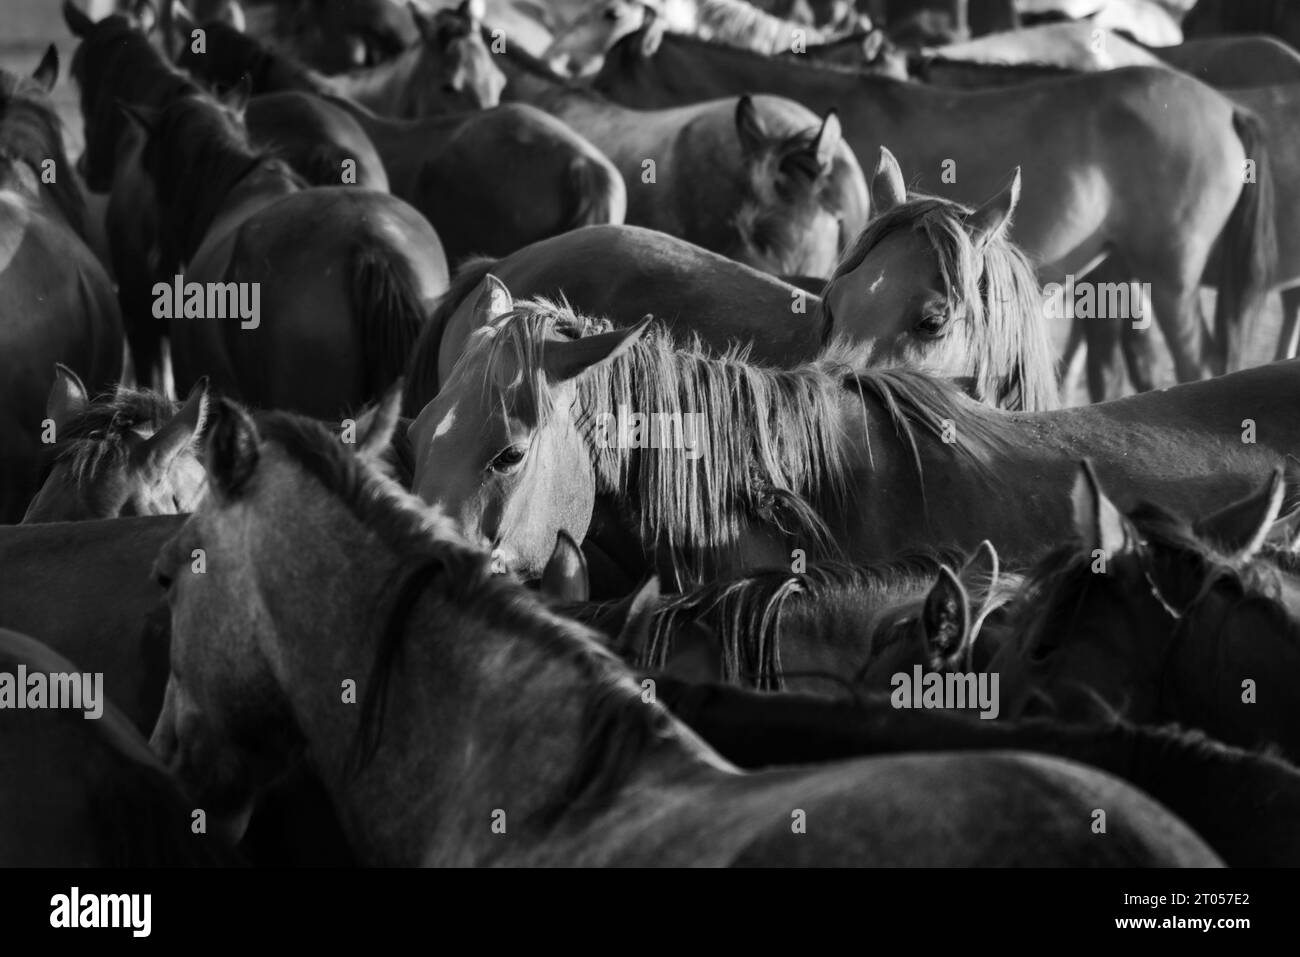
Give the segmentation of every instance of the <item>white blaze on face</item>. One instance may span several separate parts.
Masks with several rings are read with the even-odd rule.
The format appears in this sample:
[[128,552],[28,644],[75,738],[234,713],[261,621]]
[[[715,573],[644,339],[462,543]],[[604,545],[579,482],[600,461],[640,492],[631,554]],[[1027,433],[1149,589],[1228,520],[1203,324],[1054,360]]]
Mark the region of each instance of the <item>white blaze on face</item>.
[[456,416],[454,408],[451,408],[435,428],[431,441],[436,440],[450,431],[455,421]]
[[878,277],[873,281],[869,287],[868,291],[874,294],[885,280],[885,273],[882,271]]

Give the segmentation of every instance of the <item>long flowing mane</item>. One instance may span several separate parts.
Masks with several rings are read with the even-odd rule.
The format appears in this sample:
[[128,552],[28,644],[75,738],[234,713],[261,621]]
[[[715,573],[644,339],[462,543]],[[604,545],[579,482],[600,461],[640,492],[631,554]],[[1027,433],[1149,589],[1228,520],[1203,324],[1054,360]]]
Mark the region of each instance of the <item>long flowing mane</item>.
[[44,90],[33,80],[0,70],[0,161],[20,164],[30,169],[36,182],[41,182],[42,164],[47,160],[54,160],[57,175],[54,182],[41,185],[67,223],[80,235],[84,235],[85,200],[74,176],[66,174],[71,168],[66,156],[60,121]]
[[467,616],[513,636],[515,641],[536,646],[548,658],[574,664],[584,679],[584,736],[577,760],[552,813],[572,807],[596,808],[613,796],[648,752],[672,735],[672,721],[660,706],[645,703],[625,667],[582,626],[548,612],[530,592],[505,577],[491,574],[487,555],[455,539],[440,518],[388,478],[363,463],[323,425],[305,417],[284,413],[261,413],[256,421],[263,441],[274,443],[402,558],[403,568],[412,571],[390,589],[398,614],[386,613],[376,638],[374,664],[365,685],[356,754],[358,768],[369,763],[381,740],[389,682],[409,629],[406,613],[413,607],[413,596],[401,595],[411,581],[420,594],[432,592]]
[[896,232],[912,230],[924,237],[934,254],[945,289],[949,314],[967,317],[982,348],[971,358],[975,397],[1011,410],[1034,411],[1056,408],[1059,402],[1055,363],[1047,333],[1040,291],[1032,264],[1022,250],[1003,233],[993,238],[977,253],[965,223],[973,209],[950,200],[924,195],[908,199],[872,220],[842,256],[831,277],[830,283],[859,267],[871,250]]
[[[847,391],[860,401],[874,401],[921,474],[920,440],[940,441],[945,422],[956,423],[966,440],[952,450],[979,468],[984,454],[1005,444],[980,405],[960,397],[952,385],[904,370],[863,370],[864,347],[834,343],[812,362],[785,371],[750,364],[743,347],[715,354],[698,341],[679,347],[663,328],[652,327],[621,356],[586,372],[577,379],[577,425],[592,455],[598,490],[632,504],[638,514],[644,542],[667,549],[678,569],[697,581],[702,573],[702,554],[736,544],[745,525],[755,522],[797,538],[813,560],[842,557],[819,510],[840,507],[847,499],[846,474],[849,437],[842,428],[841,409]],[[575,338],[609,330],[608,322],[576,314],[569,306],[539,299],[525,302],[497,322],[495,335],[488,340],[490,367],[514,358],[521,374],[519,408],[543,430],[554,413],[554,397],[541,363],[547,337]],[[617,415],[621,409],[678,417],[696,414],[703,425],[694,462],[671,450],[601,448],[597,432],[602,413]]]

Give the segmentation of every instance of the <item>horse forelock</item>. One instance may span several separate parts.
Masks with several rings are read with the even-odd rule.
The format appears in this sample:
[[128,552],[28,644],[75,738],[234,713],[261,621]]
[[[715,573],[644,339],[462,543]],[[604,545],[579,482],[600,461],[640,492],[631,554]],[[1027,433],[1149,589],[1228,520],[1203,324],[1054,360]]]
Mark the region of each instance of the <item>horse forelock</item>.
[[446,520],[358,458],[323,425],[307,418],[277,411],[256,417],[261,441],[274,445],[343,504],[353,516],[397,553],[406,572],[387,589],[394,606],[383,618],[375,643],[374,663],[361,700],[363,716],[356,743],[356,768],[366,767],[380,743],[388,687],[416,598],[428,591],[491,628],[506,632],[520,645],[534,648],[550,660],[561,659],[576,666],[585,682],[583,736],[574,765],[562,792],[544,814],[597,806],[622,787],[648,749],[669,735],[671,722],[663,708],[645,703],[625,667],[583,626],[548,612],[532,594],[509,578],[492,574],[487,554],[459,540]]
[[39,482],[44,484],[57,464],[67,466],[72,481],[83,494],[110,470],[116,470],[126,463],[131,452],[131,436],[146,430],[151,434],[166,425],[179,410],[179,404],[154,391],[119,387],[113,395],[96,400],[58,429],[56,441],[48,450],[39,475]]
[[33,80],[0,70],[0,159],[22,165],[31,171],[44,190],[48,189],[50,198],[67,223],[80,235],[84,232],[85,200],[75,176],[57,175],[52,183],[45,183],[42,178],[42,164],[47,160],[53,160],[58,175],[71,168],[65,153],[61,122],[45,91]]

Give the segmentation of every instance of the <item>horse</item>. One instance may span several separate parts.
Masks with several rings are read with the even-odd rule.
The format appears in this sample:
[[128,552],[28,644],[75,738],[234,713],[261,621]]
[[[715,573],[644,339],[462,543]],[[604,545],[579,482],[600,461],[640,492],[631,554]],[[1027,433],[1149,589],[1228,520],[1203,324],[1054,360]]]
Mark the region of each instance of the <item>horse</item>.
[[618,327],[632,326],[651,312],[684,342],[696,335],[720,352],[735,344],[747,345],[752,361],[782,366],[812,359],[828,338],[816,295],[803,291],[782,280],[672,236],[638,226],[612,225],[577,229],[531,245],[503,259],[478,258],[464,263],[416,343],[405,377],[404,413],[414,416],[430,401],[447,379],[473,328],[476,304],[480,296],[563,297],[578,310],[607,317]]
[[1300,754],[1296,705],[1289,692],[1300,664],[1300,622],[1280,596],[1295,589],[1271,563],[1254,561],[1282,505],[1285,490],[1280,467],[1255,492],[1193,522],[1146,503],[1124,514],[1107,496],[1090,467],[1083,466],[1074,491],[1076,538],[1054,550],[1030,574],[1018,602],[1023,612],[1012,627],[1017,638],[1004,644],[988,667],[1002,674],[1004,708],[1009,716],[1048,711],[1062,715],[1095,715],[1098,709],[1113,709],[1140,723],[1175,722],[1200,729],[1228,743],[1249,747],[1276,746],[1294,763]]
[[36,636],[49,647],[90,671],[103,673],[106,692],[141,733],[148,734],[157,718],[166,681],[168,638],[164,593],[150,578],[150,566],[162,546],[179,528],[184,518],[176,515],[156,515],[90,521],[0,526],[0,626]]
[[70,32],[80,40],[69,70],[79,85],[85,147],[77,165],[90,191],[108,195],[104,226],[125,329],[137,378],[162,389],[167,379],[163,324],[152,317],[153,285],[161,279],[159,240],[153,189],[139,162],[144,140],[129,123],[118,102],[156,110],[175,97],[198,92],[198,86],[171,65],[145,35],[148,22],[136,17],[113,14],[94,23],[71,2],[64,2],[63,15]]
[[1300,48],[1300,12],[1287,3],[1282,3],[1275,0],[1199,0],[1182,21],[1183,34],[1188,40],[1206,37],[1216,37],[1226,34],[1268,34],[1283,40],[1293,49]]
[[[0,863],[7,867],[165,867],[235,865],[240,859],[217,835],[192,831],[192,806],[150,751],[145,740],[103,694],[95,704],[103,710],[97,720],[85,720],[82,711],[49,707],[16,709],[10,704],[0,725],[0,759],[8,771],[0,782]],[[0,672],[11,678],[25,667],[29,674],[81,677],[78,665],[24,634],[0,628]]]
[[1129,66],[1156,66],[1162,62],[1157,52],[1089,22],[1064,22],[1047,24],[985,35],[963,42],[927,48],[922,54],[950,61],[963,61],[996,64],[1013,64],[1030,63],[1079,71],[1105,70]]
[[59,58],[51,45],[29,79],[0,70],[0,316],[0,444],[0,522],[18,521],[33,494],[40,449],[51,437],[43,412],[56,362],[65,364],[98,390],[109,388],[122,376],[124,349],[122,322],[111,281],[85,240],[85,200],[64,151],[60,122],[48,95],[57,80]]
[[46,452],[38,491],[23,516],[22,523],[96,520],[128,515],[174,514],[191,511],[203,490],[204,474],[196,452],[197,439],[203,428],[207,400],[206,381],[198,380],[183,406],[151,391],[119,387],[114,394],[91,402],[83,385],[72,370],[59,365],[47,404],[47,419],[53,423],[56,439]]
[[823,311],[829,333],[871,343],[871,363],[918,369],[971,383],[968,392],[978,400],[1009,410],[1040,411],[1057,407],[1059,392],[1052,345],[1049,341],[1043,303],[1031,262],[1007,236],[1021,189],[1018,169],[1007,187],[975,209],[944,198],[918,195],[909,198],[896,159],[883,147],[872,182],[873,219],[842,256],[823,292]]
[[827,275],[839,251],[867,221],[867,190],[860,166],[843,139],[839,121],[831,110],[820,118],[792,100],[767,96],[712,99],[669,110],[641,111],[624,108],[573,82],[564,82],[538,61],[512,46],[498,59],[508,78],[505,99],[532,103],[564,121],[602,150],[622,172],[628,195],[627,223],[659,229],[754,267],[778,274]]
[[[648,110],[748,90],[790,97],[816,110],[838,109],[850,145],[859,157],[874,157],[885,144],[909,170],[920,171],[915,188],[967,203],[978,203],[1002,187],[1007,154],[1022,157],[1022,175],[1030,188],[1020,208],[1014,239],[1037,264],[1042,282],[1063,282],[1111,255],[1150,285],[1155,317],[1169,344],[1179,382],[1196,379],[1239,362],[1238,330],[1248,326],[1272,282],[1276,251],[1271,209],[1273,180],[1261,122],[1201,83],[1166,69],[1126,68],[1013,88],[970,91],[941,90],[782,59],[773,60],[685,37],[667,36],[653,57],[644,56],[634,34],[615,44],[593,84],[599,91],[627,105]],[[1215,240],[1223,246],[1213,336],[1203,336],[1197,291]],[[1257,182],[1244,183],[1245,160],[1256,162]],[[1144,160],[1154,154],[1164,158],[1158,171]],[[1121,138],[1102,132],[1119,128],[1131,131]]]
[[146,138],[142,163],[156,190],[163,248],[173,253],[163,272],[175,272],[175,281],[156,286],[153,315],[169,320],[177,387],[187,389],[204,373],[218,391],[259,406],[292,409],[333,420],[382,392],[397,378],[434,300],[447,287],[448,271],[437,234],[417,211],[392,196],[351,186],[306,188],[284,163],[250,147],[245,129],[231,113],[206,96],[188,95],[172,101],[159,113],[128,108]]
[[1286,43],[1265,35],[1243,35],[1193,39],[1176,46],[1155,48],[1151,51],[1169,66],[1183,71],[1212,86],[1225,90],[1240,87],[1255,87],[1282,84],[1300,83],[1300,53]]
[[[587,603],[585,571],[578,546],[562,533],[542,576],[542,589],[558,612],[592,624],[610,638],[610,647],[634,668],[685,679],[716,681],[760,690],[834,693],[845,686],[856,692],[889,691],[891,677],[919,666],[928,671],[971,670],[992,656],[981,641],[979,662],[965,661],[975,642],[951,643],[949,635],[969,638],[971,615],[983,621],[1006,605],[1015,586],[999,582],[996,554],[986,541],[968,560],[957,552],[913,554],[866,566],[817,561],[801,572],[775,570],[710,584],[674,596],[660,597],[653,578],[626,601]],[[953,616],[963,616],[960,629]]]
[[[251,74],[254,92],[295,89],[350,98],[377,112],[400,118],[412,118],[493,107],[498,104],[505,81],[479,32],[472,0],[465,0],[459,7],[440,9],[430,17],[421,13],[416,17],[421,39],[395,59],[338,76],[326,77],[282,55]],[[228,76],[229,64],[204,62],[209,58],[218,59],[231,44],[217,42],[209,52],[206,41],[240,31],[222,20],[199,23],[182,13],[176,23],[187,36],[195,29],[203,30],[206,42],[201,50],[191,43],[182,48],[177,61],[182,68]],[[240,79],[238,73],[227,82]]]
[[427,16],[412,5],[384,0],[305,0],[282,12],[275,22],[275,33],[293,46],[297,53],[318,68],[328,73],[339,73],[356,67],[371,66],[394,59],[420,41],[423,29],[427,28]]
[[1224,745],[1201,734],[1168,727],[1147,727],[1112,718],[1105,724],[1064,724],[1046,719],[986,721],[945,710],[898,711],[881,696],[863,696],[849,702],[796,692],[774,695],[722,685],[689,683],[659,674],[650,676],[657,699],[728,759],[747,769],[783,764],[807,764],[870,755],[975,750],[1027,750],[1079,762],[1118,776],[1151,795],[1188,823],[1231,866],[1293,866],[1300,857],[1300,843],[1293,825],[1300,773],[1285,760]]
[[[263,413],[255,423],[224,401],[217,407],[206,461],[212,492],[160,558],[157,573],[169,584],[173,613],[172,676],[151,746],[209,812],[237,829],[259,784],[295,750],[304,749],[334,802],[352,845],[366,864],[523,866],[1048,863],[1216,865],[1219,858],[1180,821],[1128,785],[1080,766],[1015,752],[895,757],[742,774],[642,693],[625,668],[583,627],[552,614],[516,583],[490,573],[487,556],[458,540],[414,500],[367,466],[375,444],[348,450],[320,425],[287,414]],[[1112,809],[1112,839],[1101,844],[1079,823],[1098,805]],[[207,575],[190,575],[180,557],[201,541],[213,559]],[[790,837],[794,807],[831,826]],[[978,814],[979,834],[954,840],[953,815]],[[337,706],[341,679],[358,681],[360,707]],[[313,580],[336,581],[326,609]],[[976,793],[964,785],[975,775],[986,785]]]
[[801,53],[806,49],[832,40],[835,36],[807,24],[794,22],[769,14],[742,0],[671,0],[661,5],[639,0],[601,0],[556,36],[540,58],[557,72],[573,76],[592,75],[599,69],[604,52],[622,37],[643,29],[658,34],[665,30],[693,35],[719,43],[736,46],[766,55],[794,52]]
[[861,347],[831,346],[814,361],[788,370],[757,367],[735,353],[719,356],[699,346],[680,346],[648,320],[625,330],[544,301],[511,302],[484,297],[466,347],[447,382],[410,427],[416,465],[414,491],[447,514],[467,538],[495,551],[499,565],[530,579],[542,573],[559,530],[582,542],[596,494],[612,495],[665,580],[680,584],[789,564],[792,557],[882,560],[914,548],[952,546],[971,549],[988,537],[1009,569],[1019,569],[1072,527],[1067,501],[1080,455],[1096,460],[1100,473],[1124,494],[1163,501],[1182,514],[1199,513],[1242,491],[1300,447],[1300,432],[1290,411],[1300,394],[1300,361],[1281,362],[1205,382],[1090,406],[1035,413],[1012,413],[986,407],[960,394],[954,385],[911,370],[863,367]]

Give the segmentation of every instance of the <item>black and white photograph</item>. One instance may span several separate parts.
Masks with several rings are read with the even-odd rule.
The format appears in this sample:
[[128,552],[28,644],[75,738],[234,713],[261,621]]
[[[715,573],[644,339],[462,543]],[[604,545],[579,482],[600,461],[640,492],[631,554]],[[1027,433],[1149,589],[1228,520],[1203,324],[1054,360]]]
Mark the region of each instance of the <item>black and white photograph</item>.
[[43,889],[33,907],[0,904],[4,924],[159,938],[163,894],[199,880],[210,896],[285,882],[267,873],[372,868],[999,868],[938,886],[994,908],[1019,869],[1122,869],[1126,876],[1060,902],[1115,939],[1153,929],[1209,934],[1223,946],[1264,925],[1242,870],[1300,866],[1300,153],[1300,4],[1279,0],[0,0],[0,879]]

